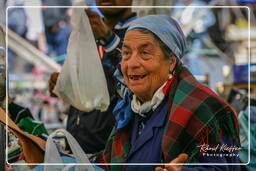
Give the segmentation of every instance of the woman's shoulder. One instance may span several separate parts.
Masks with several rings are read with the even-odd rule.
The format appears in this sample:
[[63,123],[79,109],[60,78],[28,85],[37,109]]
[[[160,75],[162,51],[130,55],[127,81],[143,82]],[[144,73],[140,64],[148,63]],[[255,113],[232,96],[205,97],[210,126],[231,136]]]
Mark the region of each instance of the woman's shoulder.
[[199,113],[209,113],[215,114],[222,110],[227,110],[231,109],[231,108],[224,99],[216,94],[216,93],[206,86],[198,82],[195,78],[191,73],[185,71],[181,73],[177,87],[175,91],[173,102],[175,105],[187,110],[191,112],[192,113],[196,112]]

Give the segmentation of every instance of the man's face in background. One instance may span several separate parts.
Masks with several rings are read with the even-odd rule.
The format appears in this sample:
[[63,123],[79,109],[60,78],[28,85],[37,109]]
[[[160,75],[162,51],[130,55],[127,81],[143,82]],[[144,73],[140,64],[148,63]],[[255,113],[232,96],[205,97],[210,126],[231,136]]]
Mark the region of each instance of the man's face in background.
[[[132,4],[132,0],[96,0],[96,5],[99,6],[131,6]],[[99,8],[99,9],[105,17],[112,17],[120,15],[122,15],[122,13],[127,9],[125,8]]]

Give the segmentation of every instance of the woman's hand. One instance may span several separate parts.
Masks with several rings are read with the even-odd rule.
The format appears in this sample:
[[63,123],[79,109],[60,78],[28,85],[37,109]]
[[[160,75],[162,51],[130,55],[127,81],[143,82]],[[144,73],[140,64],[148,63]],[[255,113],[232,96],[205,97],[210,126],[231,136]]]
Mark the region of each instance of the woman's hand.
[[[181,170],[183,166],[181,165],[165,165],[165,168],[158,167],[154,169],[156,170],[154,171],[181,171]],[[188,156],[187,154],[183,153],[181,154],[176,158],[174,159],[169,163],[183,163],[187,160]]]
[[55,73],[52,73],[48,82],[49,90],[51,96],[53,97],[57,97],[57,95],[53,93],[53,91],[56,85],[58,77],[59,77],[59,73],[57,72],[53,72]]

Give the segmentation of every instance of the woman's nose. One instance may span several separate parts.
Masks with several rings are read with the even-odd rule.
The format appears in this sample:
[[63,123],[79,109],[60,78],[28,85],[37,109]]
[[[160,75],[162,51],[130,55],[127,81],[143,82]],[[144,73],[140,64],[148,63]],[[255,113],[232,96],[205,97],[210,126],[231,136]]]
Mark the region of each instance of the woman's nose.
[[128,67],[131,68],[136,68],[140,66],[140,64],[138,58],[137,53],[133,53],[135,54],[132,54],[128,62]]

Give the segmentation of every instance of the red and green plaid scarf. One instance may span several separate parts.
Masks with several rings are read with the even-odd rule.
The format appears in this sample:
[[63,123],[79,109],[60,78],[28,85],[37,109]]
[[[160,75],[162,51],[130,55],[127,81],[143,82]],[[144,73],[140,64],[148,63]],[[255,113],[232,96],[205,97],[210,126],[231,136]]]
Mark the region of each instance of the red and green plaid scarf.
[[[196,162],[199,156],[199,149],[197,146],[201,144],[207,144],[212,145],[220,143],[221,136],[224,134],[230,138],[235,144],[239,145],[238,124],[236,114],[232,108],[212,91],[198,82],[194,77],[185,67],[181,66],[176,72],[174,79],[169,88],[168,96],[169,95],[168,103],[169,107],[168,116],[164,129],[164,134],[162,140],[162,149],[164,157],[164,162],[167,163],[178,156],[181,153],[185,153],[189,155],[187,163]],[[100,159],[100,162],[105,163],[125,163],[130,147],[131,133],[133,124],[132,122],[120,131],[117,132],[113,129],[103,154]],[[117,171],[122,170],[123,166],[113,165],[109,167],[106,165],[105,170]]]

